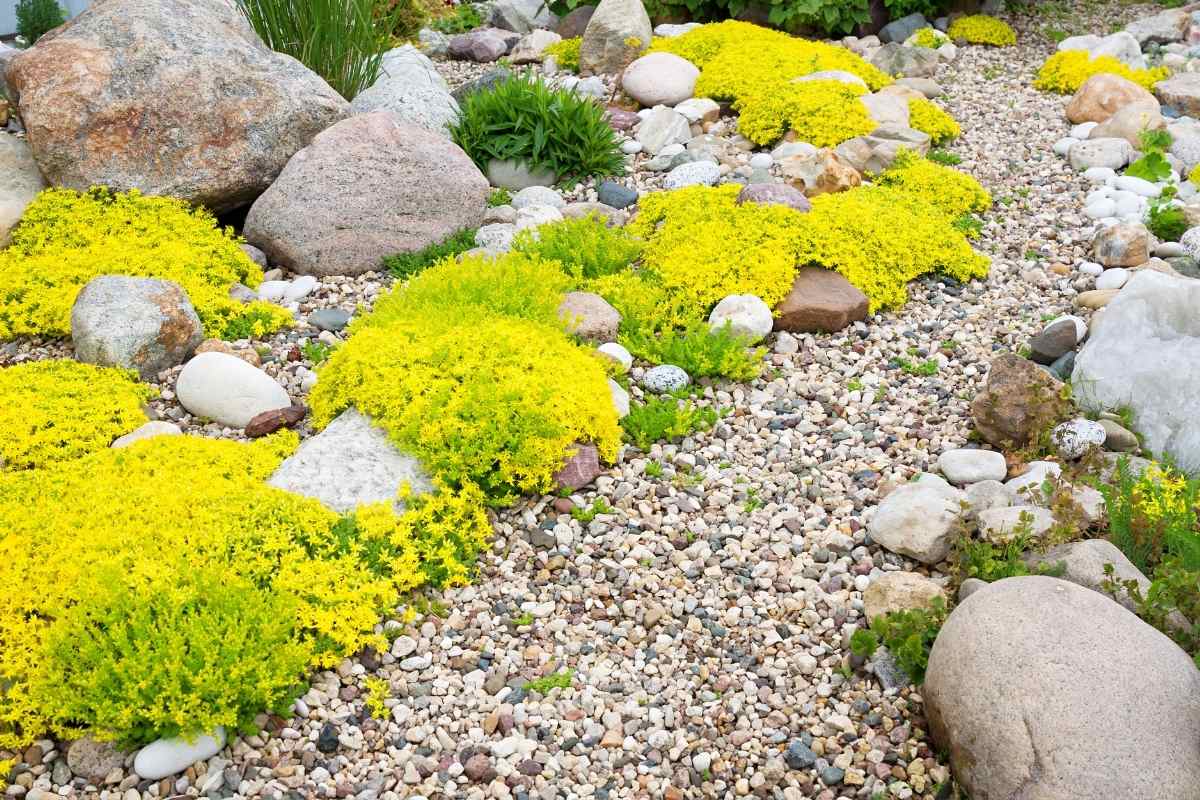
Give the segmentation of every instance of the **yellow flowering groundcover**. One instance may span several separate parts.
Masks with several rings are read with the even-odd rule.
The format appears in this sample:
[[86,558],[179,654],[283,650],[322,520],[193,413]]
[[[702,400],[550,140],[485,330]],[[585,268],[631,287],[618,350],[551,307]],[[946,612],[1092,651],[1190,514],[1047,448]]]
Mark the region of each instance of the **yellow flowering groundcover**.
[[232,284],[239,282],[252,288],[262,281],[262,271],[246,256],[230,230],[218,228],[212,215],[172,198],[144,196],[137,192],[115,193],[98,188],[84,193],[63,189],[47,189],[26,208],[8,247],[0,251],[0,340],[22,335],[70,336],[70,312],[78,292],[92,279],[106,273],[173,280],[185,289],[202,322],[207,336],[233,338],[262,336],[291,323],[289,311],[264,301],[244,304],[228,295]]
[[396,604],[399,594],[428,583],[438,586],[465,582],[469,565],[491,534],[479,490],[467,485],[415,499],[398,518],[387,503],[359,509],[356,516],[340,518],[318,502],[266,486],[264,480],[297,445],[295,433],[284,432],[248,445],[189,436],[159,437],[36,470],[0,473],[0,646],[0,748],[19,749],[48,731],[69,739],[84,731],[133,746],[164,735],[194,735],[219,725],[244,730],[264,708],[282,712],[303,689],[304,676],[315,667],[329,667],[367,644],[386,646],[375,627],[381,613]]
[[1151,91],[1155,83],[1169,77],[1169,68],[1157,67],[1146,69],[1132,69],[1112,56],[1100,56],[1093,58],[1086,51],[1069,50],[1056,53],[1049,58],[1040,69],[1034,83],[1036,89],[1066,94],[1075,93],[1091,76],[1102,73],[1111,73],[1130,80]]
[[147,421],[141,405],[155,394],[149,387],[139,383],[134,373],[122,369],[97,367],[68,359],[25,363],[0,369],[0,469],[14,470],[35,468],[70,460],[108,447],[115,438],[130,432]]
[[910,127],[929,135],[934,144],[943,144],[961,135],[961,128],[952,116],[935,103],[926,99],[910,99],[908,103],[910,115]]
[[957,18],[950,25],[947,31],[949,38],[956,41],[962,40],[970,44],[982,44],[1001,47],[1016,45],[1016,33],[1008,24],[1001,20],[987,15],[970,15]]

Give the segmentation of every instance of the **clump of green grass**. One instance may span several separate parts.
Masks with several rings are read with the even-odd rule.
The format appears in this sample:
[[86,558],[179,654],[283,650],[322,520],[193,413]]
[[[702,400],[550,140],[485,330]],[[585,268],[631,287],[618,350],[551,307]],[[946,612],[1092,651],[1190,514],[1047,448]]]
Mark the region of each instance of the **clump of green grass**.
[[690,400],[680,400],[669,395],[653,398],[643,404],[632,406],[629,413],[620,421],[627,439],[641,450],[648,451],[653,443],[660,441],[674,441],[696,432],[710,429],[718,419],[717,411],[709,407],[696,406]]
[[956,166],[962,163],[961,157],[953,152],[942,149],[933,149],[926,156],[930,161],[945,166]]
[[596,499],[590,507],[584,508],[573,508],[570,513],[573,518],[583,523],[589,523],[602,514],[610,514],[615,510],[608,505],[605,498],[601,497]]
[[443,241],[428,246],[418,251],[395,254],[384,259],[383,266],[398,279],[405,279],[418,274],[434,264],[446,258],[458,255],[474,248],[476,229],[469,228],[458,231]]
[[741,382],[749,382],[762,373],[764,349],[752,346],[750,339],[734,332],[729,325],[712,332],[705,321],[697,321],[684,330],[673,329],[657,333],[638,327],[635,321],[622,322],[621,343],[635,356],[656,364],[672,364],[678,366],[694,378],[707,377],[722,377]]
[[568,669],[557,673],[525,683],[523,688],[528,692],[537,692],[538,694],[545,695],[551,690],[555,688],[565,689],[570,687],[574,673],[574,669]]

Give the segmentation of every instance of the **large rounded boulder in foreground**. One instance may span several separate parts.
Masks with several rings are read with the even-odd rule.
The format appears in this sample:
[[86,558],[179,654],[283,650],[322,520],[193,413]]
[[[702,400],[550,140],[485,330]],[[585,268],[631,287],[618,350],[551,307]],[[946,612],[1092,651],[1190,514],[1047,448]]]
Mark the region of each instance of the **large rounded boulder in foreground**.
[[480,226],[489,194],[489,182],[465,153],[447,138],[403,121],[390,112],[380,111],[354,116],[327,129],[291,159],[275,183],[252,205],[244,226],[244,237],[267,254],[272,263],[306,275],[356,275],[379,269],[384,256],[421,249],[465,228]]
[[974,800],[1098,800],[1196,800],[1200,788],[1200,670],[1177,645],[1115,602],[1087,588],[1055,578],[1034,576],[1004,579],[974,593],[949,616],[932,649],[923,691],[931,732],[937,744],[949,750],[954,775]]
[[177,197],[221,211],[245,205],[268,186],[287,161],[317,133],[345,114],[348,103],[318,76],[291,57],[274,52],[262,44],[233,0],[107,0],[99,2],[13,59],[6,76],[19,96],[19,107],[37,163],[50,184],[83,190],[95,185]]

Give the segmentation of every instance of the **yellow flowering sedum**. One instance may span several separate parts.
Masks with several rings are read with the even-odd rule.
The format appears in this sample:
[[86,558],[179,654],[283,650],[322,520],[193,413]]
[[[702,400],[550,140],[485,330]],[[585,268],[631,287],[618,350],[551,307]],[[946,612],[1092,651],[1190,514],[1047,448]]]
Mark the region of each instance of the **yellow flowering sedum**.
[[1041,90],[1067,94],[1076,92],[1093,74],[1111,73],[1127,79],[1151,91],[1155,83],[1169,77],[1169,68],[1159,67],[1144,69],[1132,69],[1112,56],[1091,57],[1086,51],[1070,50],[1056,53],[1042,65],[1033,85]]
[[1198,164],[1191,172],[1188,177],[1189,181],[1194,185],[1200,187],[1200,164]]
[[303,677],[313,668],[331,666],[366,645],[386,645],[373,630],[383,610],[395,607],[399,594],[428,583],[439,587],[461,582],[490,531],[479,490],[470,487],[416,498],[398,518],[387,503],[361,508],[356,516],[340,518],[316,501],[268,487],[263,482],[298,442],[288,431],[248,445],[189,436],[159,437],[39,470],[0,474],[0,657],[0,748],[19,749],[46,732],[75,737],[81,730],[134,745],[162,735],[195,734],[218,725],[243,729],[262,710],[282,712],[303,689]]
[[25,210],[8,247],[0,252],[0,340],[22,335],[69,336],[70,312],[77,294],[91,279],[106,273],[173,280],[184,288],[202,321],[208,337],[262,336],[291,323],[291,314],[284,309],[264,302],[245,304],[228,296],[230,287],[237,281],[254,288],[262,279],[262,271],[242,252],[231,230],[217,228],[215,219],[204,209],[193,209],[177,199],[144,196],[136,191],[113,193],[100,189],[84,193],[52,188],[41,193]]
[[833,147],[849,139],[869,134],[878,126],[859,98],[865,91],[862,87],[837,81],[816,80],[785,84],[774,89],[766,96],[750,95],[735,102],[735,107],[739,112],[738,129],[741,134],[757,144],[766,145],[778,140],[790,129],[795,131],[798,139],[820,147]]
[[990,194],[970,175],[952,168],[935,163],[905,150],[897,156],[891,167],[879,176],[875,183],[880,185],[898,187],[917,197],[922,198],[952,217],[970,213],[982,213],[991,207],[992,201]]
[[582,40],[579,36],[562,40],[546,47],[543,52],[543,56],[554,56],[559,68],[573,72],[579,72],[580,53]]
[[952,116],[935,103],[927,99],[914,99],[909,100],[908,104],[910,115],[910,128],[929,134],[934,144],[941,144],[958,137],[961,133],[961,128]]
[[913,44],[916,46],[931,49],[936,49],[949,40],[949,37],[930,27],[919,29],[914,35]]
[[982,44],[996,46],[1010,46],[1016,44],[1016,35],[1014,30],[1002,20],[986,15],[970,15],[957,18],[950,25],[946,34],[953,40],[963,40],[971,44]]
[[11,470],[29,469],[74,459],[109,446],[114,439],[129,432],[147,421],[141,405],[155,394],[149,387],[139,383],[133,373],[115,368],[102,368],[67,359],[25,363],[0,369],[0,468]]

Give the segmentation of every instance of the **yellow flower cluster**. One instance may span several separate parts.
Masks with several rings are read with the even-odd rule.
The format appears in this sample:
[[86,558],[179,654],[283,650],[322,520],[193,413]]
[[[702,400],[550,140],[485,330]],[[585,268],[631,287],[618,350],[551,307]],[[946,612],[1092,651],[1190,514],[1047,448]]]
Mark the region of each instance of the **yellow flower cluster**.
[[478,488],[439,492],[415,498],[398,518],[388,503],[365,507],[342,519],[316,501],[265,486],[264,481],[298,442],[295,433],[284,432],[249,445],[189,436],[159,437],[37,470],[0,473],[0,655],[0,683],[6,690],[0,709],[0,749],[19,749],[46,732],[78,735],[79,729],[134,745],[162,735],[191,735],[221,725],[244,729],[261,710],[285,711],[313,667],[327,668],[366,645],[386,646],[374,629],[382,612],[395,606],[400,594],[427,583],[440,586],[464,582],[471,562],[491,533]]
[[997,46],[1010,46],[1016,44],[1016,33],[1008,24],[1001,20],[987,15],[970,15],[956,18],[948,27],[947,34],[954,41],[962,40],[970,44],[979,44]]
[[910,127],[929,135],[935,144],[941,144],[958,137],[961,133],[961,128],[952,116],[935,103],[927,99],[912,98],[908,103],[910,115]]
[[578,72],[580,64],[581,37],[574,37],[561,40],[545,48],[542,55],[554,57],[559,68],[573,72]]
[[1200,188],[1200,163],[1191,171],[1188,178],[1191,183],[1196,186]]
[[916,46],[931,49],[936,49],[945,43],[949,41],[949,37],[933,28],[928,27],[920,29],[914,36],[913,43]]
[[325,366],[311,399],[315,422],[323,426],[350,405],[371,416],[400,448],[419,457],[426,468],[449,486],[477,485],[492,504],[506,504],[522,493],[544,493],[554,488],[553,478],[576,442],[595,444],[604,460],[615,460],[620,436],[602,361],[569,339],[555,311],[569,282],[556,263],[519,253],[496,258],[445,259],[379,302],[379,311],[363,320]]
[[262,280],[262,271],[243,253],[231,231],[218,228],[211,214],[171,198],[142,196],[139,192],[113,193],[99,189],[84,193],[54,188],[41,193],[26,209],[7,249],[0,251],[0,340],[22,335],[69,336],[70,312],[78,291],[97,275],[114,274],[159,278],[174,281],[184,288],[201,319],[207,336],[263,335],[291,323],[291,314],[281,307],[262,302],[244,304],[229,296],[229,288],[237,281],[253,288]]
[[136,374],[115,368],[102,368],[67,359],[25,363],[0,369],[0,469],[17,470],[36,468],[74,459],[109,446],[114,439],[131,431],[146,421],[141,405],[153,395],[151,388],[137,382]]
[[702,70],[695,89],[695,95],[733,101],[742,116],[739,129],[743,135],[762,145],[780,136],[786,123],[802,125],[801,137],[816,144],[833,145],[860,134],[870,117],[854,98],[862,92],[852,92],[843,84],[831,87],[827,81],[793,84],[792,79],[820,71],[834,70],[850,72],[862,78],[872,91],[892,83],[892,78],[845,48],[798,38],[743,22],[730,20],[697,28],[681,36],[654,40],[650,50],[676,53]]
[[1169,68],[1157,67],[1146,69],[1133,69],[1111,56],[1101,56],[1093,58],[1084,50],[1069,50],[1056,53],[1043,64],[1033,85],[1040,90],[1066,94],[1075,93],[1091,76],[1102,73],[1111,73],[1125,78],[1151,91],[1155,83],[1169,77]]
[[905,150],[899,154],[890,167],[875,180],[878,185],[897,187],[936,206],[946,214],[955,218],[964,214],[984,212],[991,207],[992,201],[990,194],[971,176],[953,168],[937,164]]
[[866,91],[857,85],[831,80],[815,80],[781,85],[765,96],[754,95],[736,101],[734,105],[739,112],[738,129],[741,134],[757,144],[766,145],[778,140],[790,129],[795,131],[798,139],[820,147],[833,147],[849,139],[869,134],[878,126],[858,97]]
[[1154,523],[1164,518],[1182,515],[1188,513],[1187,498],[1188,481],[1186,477],[1169,468],[1165,468],[1156,462],[1151,462],[1141,474],[1133,488],[1133,501],[1135,510]]

